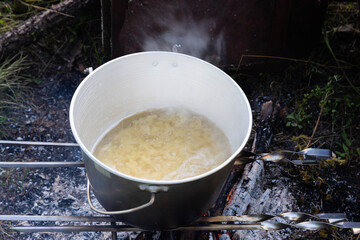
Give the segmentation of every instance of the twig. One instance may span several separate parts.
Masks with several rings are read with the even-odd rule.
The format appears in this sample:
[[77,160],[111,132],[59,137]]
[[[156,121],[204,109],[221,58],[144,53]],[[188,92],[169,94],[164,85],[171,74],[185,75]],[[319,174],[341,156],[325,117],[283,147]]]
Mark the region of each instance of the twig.
[[324,108],[326,104],[326,101],[329,95],[329,91],[328,93],[327,91],[323,99],[323,103],[320,110],[316,123],[311,136],[309,139],[308,144],[307,142],[306,148],[310,148],[309,147],[314,136],[319,124]]
[[74,16],[61,12],[56,10],[43,7],[31,4],[29,4],[20,0],[21,3],[29,7],[32,7],[36,9],[42,10],[46,10],[54,12],[59,14],[65,16],[69,17],[74,18]]
[[325,43],[327,47],[334,59],[337,65],[341,70],[343,74],[344,77],[354,91],[359,95],[360,95],[360,90],[354,85],[353,84],[342,67],[341,66],[338,59],[337,58],[331,47],[329,40],[327,35],[325,35]]
[[0,231],[2,234],[0,235],[7,236],[8,238],[15,239],[15,237],[6,232],[6,231],[2,226],[2,222],[0,222]]
[[283,57],[275,56],[261,55],[243,54],[241,57],[237,67],[237,72],[240,67],[244,57],[256,58],[273,59],[282,60],[287,61],[298,62],[306,64],[311,63],[309,64],[317,65],[323,67],[327,67],[329,66],[319,63],[309,60],[305,60],[293,58]]

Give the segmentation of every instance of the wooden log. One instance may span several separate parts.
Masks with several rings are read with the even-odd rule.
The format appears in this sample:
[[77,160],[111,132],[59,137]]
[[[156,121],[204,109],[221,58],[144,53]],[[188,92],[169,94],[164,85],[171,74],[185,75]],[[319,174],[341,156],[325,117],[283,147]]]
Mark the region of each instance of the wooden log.
[[[285,180],[282,180],[279,170],[281,166],[278,167],[266,168],[264,162],[260,161],[256,161],[246,165],[241,179],[233,186],[232,193],[224,209],[222,214],[226,216],[237,216],[245,214],[260,214],[264,213],[273,214],[278,214],[285,211],[298,210],[295,201]],[[259,118],[254,120],[258,122],[252,148],[252,152],[267,151],[271,140],[272,130],[272,124],[276,118],[276,106],[271,101],[263,103]],[[272,231],[271,233],[264,231],[258,231],[247,230],[243,231],[236,231],[231,239],[285,239],[289,237],[286,233]],[[281,218],[279,221],[283,221]]]
[[98,0],[84,0],[80,1],[74,0],[64,0],[58,4],[54,5],[49,9],[42,11],[30,18],[25,21],[18,26],[0,36],[0,60],[12,53],[18,50],[20,46],[25,46],[31,43],[33,39],[33,37],[42,32],[52,28],[56,28],[57,25],[63,23],[68,20],[72,20],[86,7]]
[[[232,194],[230,197],[228,202],[223,211],[223,215],[232,216],[246,214],[253,200],[253,195],[265,195],[261,197],[265,197],[268,196],[267,191],[263,192],[262,186],[264,170],[264,163],[261,161],[256,161],[246,165],[243,172],[242,177],[233,187]],[[271,139],[271,130],[268,124],[273,116],[273,107],[272,100],[263,104],[261,110],[260,114],[259,125],[256,129],[252,149],[253,152],[257,152],[258,150],[263,151],[267,150],[267,146],[269,143],[269,139]],[[262,212],[262,209],[257,209],[261,212]]]

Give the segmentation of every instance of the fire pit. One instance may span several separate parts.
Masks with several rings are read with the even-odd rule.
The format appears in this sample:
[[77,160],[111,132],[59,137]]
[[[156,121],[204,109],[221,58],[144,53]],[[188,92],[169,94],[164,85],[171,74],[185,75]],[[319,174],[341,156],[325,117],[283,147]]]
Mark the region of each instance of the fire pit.
[[[348,222],[344,213],[325,213],[314,215],[304,213],[292,212],[286,212],[279,214],[254,214],[235,216],[225,216],[203,217],[199,218],[195,223],[174,229],[172,233],[162,233],[162,236],[169,234],[173,236],[182,232],[190,232],[194,231],[201,232],[208,232],[204,235],[219,231],[250,230],[279,230],[289,228],[297,228],[311,230],[317,230],[331,227],[346,228],[352,228],[355,233],[359,233],[360,223]],[[112,239],[118,239],[116,232],[137,232],[137,238],[152,235],[144,230],[117,222],[118,220],[109,216],[96,216],[92,215],[72,216],[61,216],[43,215],[38,215],[0,215],[0,221],[21,222],[18,224],[14,224],[6,230],[29,233],[39,233],[43,232],[47,233],[56,232],[66,233],[87,232],[112,232]],[[0,167],[3,168],[9,167],[14,168],[65,168],[84,167],[84,162],[45,162],[1,162]],[[79,147],[75,143],[57,143],[37,142],[15,141],[0,141],[0,145],[18,145],[24,147],[30,147],[34,148],[39,146],[50,147]],[[242,166],[241,157],[235,166]],[[226,195],[220,196],[219,201],[223,200]],[[31,226],[23,223],[32,222]],[[67,221],[67,225],[62,223]],[[286,220],[286,222],[278,220]],[[90,224],[97,223],[97,225]]]
[[[27,179],[24,186],[25,192],[15,196],[10,196],[9,200],[1,199],[2,212],[8,214],[0,216],[2,223],[12,222],[13,231],[30,232],[35,232],[25,236],[48,239],[57,236],[69,236],[67,232],[82,239],[94,237],[101,238],[110,237],[125,238],[130,236],[135,236],[139,239],[157,237],[186,236],[196,236],[205,238],[216,237],[220,234],[224,234],[220,230],[239,235],[241,233],[251,236],[247,229],[286,229],[279,231],[259,231],[264,235],[287,236],[298,229],[318,229],[328,227],[330,223],[347,228],[357,228],[357,223],[341,222],[347,217],[343,214],[328,214],[312,215],[287,212],[298,211],[289,207],[289,202],[283,203],[284,199],[288,201],[295,200],[286,192],[267,190],[259,193],[255,186],[260,184],[262,172],[262,161],[247,165],[243,171],[243,165],[234,165],[227,183],[215,205],[210,209],[207,215],[216,217],[203,218],[191,225],[182,227],[172,232],[143,232],[139,229],[116,222],[111,217],[98,215],[91,211],[86,198],[86,178],[77,144],[71,143],[47,143],[25,142],[18,139],[19,141],[2,142],[1,146],[3,156],[12,157],[26,152],[27,161],[2,163],[1,168],[10,167],[18,167],[17,172],[27,173]],[[273,198],[276,202],[280,202],[284,205],[271,212],[264,204],[253,211],[245,210],[245,212],[257,213],[249,216],[243,216],[242,210],[237,207],[237,202],[252,199],[259,202],[268,202]],[[258,149],[264,146],[267,141],[256,141],[256,139],[268,139],[264,125],[259,124],[252,139]],[[290,219],[302,219],[306,221],[313,220],[309,225],[299,225]],[[20,200],[22,208],[11,200],[11,198]],[[282,186],[280,179],[272,184]],[[245,190],[253,196],[240,194]],[[54,127],[49,123],[50,119],[46,116],[49,122],[45,120],[45,124]],[[225,213],[232,216],[217,217]],[[248,150],[257,150],[253,147],[248,146]],[[31,167],[36,167],[41,169],[28,169]],[[264,118],[255,121],[263,122]],[[98,203],[94,203],[97,207],[101,207]],[[132,231],[136,231],[135,235],[131,235]],[[69,101],[72,94],[68,94]],[[29,137],[36,139],[36,135]],[[242,171],[246,173],[241,177]],[[242,231],[233,232],[237,229]],[[51,160],[51,164],[46,162]],[[116,235],[115,231],[120,231]],[[269,117],[265,114],[265,118]]]
[[[336,167],[321,169],[327,174],[319,175],[318,182],[304,186],[304,177],[314,177],[308,175],[305,168],[286,163],[282,164],[252,160],[258,155],[252,155],[247,166],[235,165],[224,188],[217,201],[206,214],[206,218],[187,226],[182,226],[182,231],[162,232],[124,232],[139,230],[122,224],[107,216],[101,216],[91,211],[86,199],[86,177],[79,148],[74,145],[75,141],[70,131],[68,116],[70,100],[75,88],[84,76],[78,72],[74,73],[74,68],[83,69],[84,65],[95,65],[81,59],[82,49],[96,44],[90,41],[84,41],[87,46],[81,46],[82,39],[74,39],[79,41],[76,47],[66,48],[71,54],[70,58],[63,57],[69,63],[66,68],[63,61],[58,59],[58,53],[67,39],[75,37],[64,34],[56,29],[57,34],[51,35],[51,39],[59,37],[54,49],[50,47],[47,55],[40,54],[31,61],[38,62],[43,61],[51,65],[51,69],[39,71],[43,82],[31,88],[35,98],[35,104],[25,104],[25,109],[14,109],[20,116],[0,130],[5,139],[16,140],[16,147],[13,143],[3,142],[0,146],[0,154],[2,161],[0,171],[1,192],[0,197],[1,225],[0,238],[9,240],[11,233],[9,226],[15,231],[33,231],[33,233],[21,233],[22,239],[102,239],[111,238],[150,239],[157,238],[168,239],[180,236],[184,239],[194,238],[207,239],[269,238],[284,239],[294,236],[305,239],[338,235],[340,227],[358,228],[355,222],[338,225],[345,218],[344,214],[315,214],[319,212],[346,212],[351,222],[358,213],[357,167],[345,168],[336,163]],[[321,50],[324,54],[318,59],[316,53],[307,59],[300,60],[308,66],[298,68],[291,72],[291,76],[269,76],[262,74],[237,78],[249,95],[255,121],[251,139],[245,149],[255,152],[265,152],[278,147],[282,149],[296,149],[295,143],[289,140],[284,141],[284,137],[299,136],[302,131],[291,133],[294,129],[285,129],[285,123],[276,124],[284,120],[270,116],[278,114],[285,116],[296,113],[293,108],[295,103],[288,104],[289,99],[301,98],[303,93],[320,81],[322,77],[328,78],[328,74],[319,74],[318,70],[322,71],[327,68],[316,63],[330,64],[331,74],[341,90],[348,89],[343,78],[333,74],[348,75],[352,81],[352,64],[346,64],[350,58],[355,59],[358,45],[350,44],[344,45],[326,35],[331,45]],[[264,3],[265,8],[256,5],[255,10],[270,12],[275,21],[267,21],[266,24],[274,27],[270,32],[278,32],[289,15],[280,13],[284,10],[296,9],[292,12],[303,16],[308,23],[304,25],[301,32],[298,28],[289,28],[295,35],[274,35],[268,42],[280,44],[274,48],[269,44],[261,45],[263,52],[251,51],[260,46],[253,39],[265,39],[258,34],[246,36],[250,39],[250,45],[238,42],[240,51],[235,51],[227,44],[227,53],[237,55],[227,62],[240,66],[240,71],[249,66],[248,58],[264,64],[264,55],[283,55],[283,46],[286,42],[295,47],[299,45],[308,47],[299,36],[305,35],[311,38],[306,43],[313,43],[313,34],[308,34],[309,23],[320,32],[319,21],[315,27],[305,7],[305,14],[301,14],[296,5],[282,5],[286,8],[276,8],[283,3],[296,3],[292,1],[280,1],[278,5],[271,5],[274,1]],[[305,221],[312,220],[311,226],[307,225],[305,229],[316,229],[328,227],[329,221],[339,228],[331,228],[331,231],[307,231],[289,219],[306,218]],[[225,15],[229,21],[243,19],[252,14],[249,10],[241,18],[235,15]],[[233,229],[244,229],[244,222],[246,228],[265,229],[286,228],[278,231],[229,230]],[[177,42],[169,49],[182,51],[183,42]],[[47,45],[47,39],[34,46],[35,52]],[[328,1],[300,1],[299,4],[318,4]],[[319,123],[319,129],[327,130],[326,121]],[[297,115],[293,115],[294,119],[288,122],[300,128],[296,120]],[[143,2],[148,5],[149,1],[132,1],[132,7]],[[353,25],[348,33],[356,33],[358,25]],[[118,49],[118,56],[132,49]],[[276,106],[272,106],[269,111],[261,111],[271,104],[272,100]],[[341,139],[341,131],[336,132],[335,141]],[[318,114],[318,108],[314,107],[310,114]],[[287,91],[294,86],[298,87],[300,91]],[[286,41],[291,39],[298,41],[295,45]],[[326,132],[320,135],[319,147]],[[341,234],[348,235],[350,231],[340,230]],[[209,12],[217,16],[218,8]],[[305,134],[311,136],[312,125]],[[343,69],[333,69],[339,63]],[[309,84],[299,84],[295,81],[305,81]],[[327,28],[326,32],[340,31]],[[216,57],[210,56],[210,60],[220,60]],[[131,30],[131,26],[127,22],[126,29]],[[95,200],[94,206],[102,208]],[[302,54],[303,48],[295,48]],[[312,214],[299,214],[300,209],[306,213]],[[196,5],[197,1],[186,1]],[[103,59],[95,59],[97,64]],[[257,31],[261,28],[249,28]],[[341,46],[342,52],[335,46]],[[324,144],[328,146],[335,146],[335,144]],[[103,4],[111,1],[103,0]],[[95,32],[100,33],[100,27]],[[277,94],[280,88],[282,94]],[[277,108],[278,102],[282,107]],[[243,203],[243,208],[238,202]]]

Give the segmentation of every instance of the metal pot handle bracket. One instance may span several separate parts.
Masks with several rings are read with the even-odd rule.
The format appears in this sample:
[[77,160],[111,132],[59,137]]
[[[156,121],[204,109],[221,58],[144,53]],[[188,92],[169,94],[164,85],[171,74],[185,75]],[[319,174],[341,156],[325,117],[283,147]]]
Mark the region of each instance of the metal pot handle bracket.
[[90,187],[92,187],[88,177],[87,178],[87,199],[91,209],[99,213],[107,215],[116,215],[130,213],[143,209],[152,205],[155,201],[155,197],[156,193],[163,192],[167,192],[169,187],[165,186],[158,186],[148,185],[142,184],[144,185],[139,185],[139,189],[141,190],[150,192],[151,194],[150,200],[146,203],[142,205],[133,208],[117,211],[106,211],[98,209],[93,205],[90,194]]

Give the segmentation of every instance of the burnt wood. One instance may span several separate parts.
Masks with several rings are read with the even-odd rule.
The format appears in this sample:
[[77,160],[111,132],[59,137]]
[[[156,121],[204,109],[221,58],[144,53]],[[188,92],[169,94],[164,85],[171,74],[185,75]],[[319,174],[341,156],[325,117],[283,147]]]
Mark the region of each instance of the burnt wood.
[[33,36],[52,28],[56,28],[56,26],[65,22],[73,19],[90,4],[95,2],[97,0],[84,0],[80,1],[72,0],[64,0],[48,9],[39,13],[23,22],[18,26],[1,35],[0,38],[0,60],[12,53],[18,51],[19,47],[26,45],[31,44],[33,40]]

